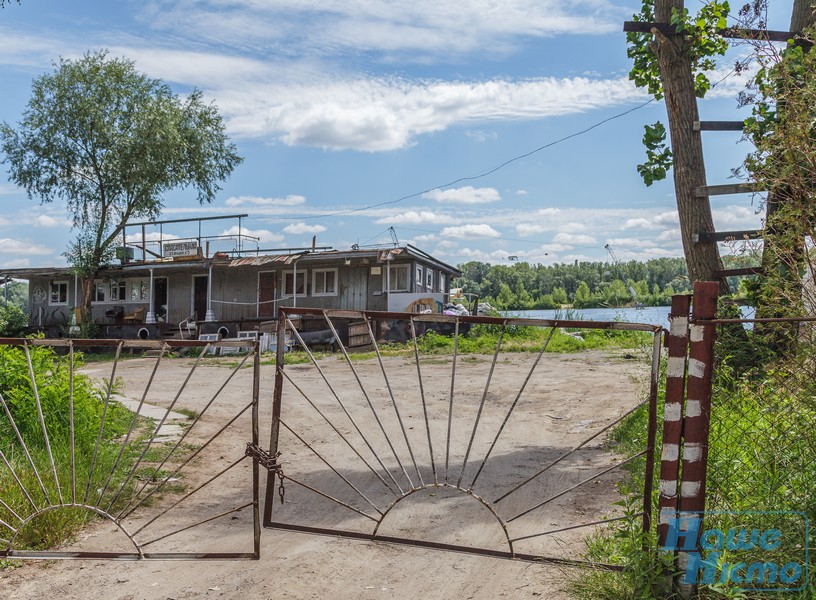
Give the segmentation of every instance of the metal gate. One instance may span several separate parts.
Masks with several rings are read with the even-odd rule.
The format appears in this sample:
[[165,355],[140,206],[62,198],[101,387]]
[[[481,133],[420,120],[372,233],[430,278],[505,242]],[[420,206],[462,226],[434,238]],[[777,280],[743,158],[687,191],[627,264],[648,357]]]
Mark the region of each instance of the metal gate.
[[[273,415],[264,516],[264,527],[442,549],[505,558],[573,564],[582,562],[584,532],[628,517],[598,491],[613,492],[623,466],[643,460],[646,476],[642,514],[644,532],[650,528],[661,326],[613,322],[560,321],[280,308]],[[645,400],[598,397],[587,384],[561,378],[559,363],[544,355],[556,331],[566,328],[575,333],[594,329],[645,332],[652,335],[649,387]],[[646,404],[649,416],[641,450],[630,457],[617,456],[607,446],[606,435],[615,425]],[[492,330],[497,341],[492,349],[472,348],[473,338],[464,335],[472,326]],[[287,341],[305,350],[303,361],[285,360]],[[510,342],[528,339],[524,352],[509,352]],[[339,352],[318,355],[319,344]],[[394,352],[385,340],[393,341],[403,350]],[[578,354],[568,360],[583,360]]]
[[[257,342],[0,339],[0,442],[0,489],[0,557],[32,558],[157,559],[257,559],[259,555],[259,470],[252,450],[258,443],[259,354]],[[217,352],[235,354],[234,361],[203,379],[201,365],[205,356]],[[116,352],[112,361],[82,363],[83,352]],[[80,534],[94,515],[109,521],[114,528],[94,528],[94,535]],[[76,539],[63,543],[65,533],[75,533]],[[190,352],[189,357],[170,357],[179,352]]]

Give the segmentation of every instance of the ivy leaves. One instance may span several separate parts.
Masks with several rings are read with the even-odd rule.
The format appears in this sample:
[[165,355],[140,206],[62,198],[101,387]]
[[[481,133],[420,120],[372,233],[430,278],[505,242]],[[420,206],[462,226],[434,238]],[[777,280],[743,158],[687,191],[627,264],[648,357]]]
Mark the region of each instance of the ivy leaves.
[[672,165],[672,151],[665,145],[666,135],[665,126],[659,121],[650,126],[648,125],[644,126],[645,132],[643,139],[643,143],[647,150],[647,158],[646,163],[637,166],[638,171],[647,186],[651,186],[656,181],[664,180],[668,171]]
[[[696,15],[691,15],[687,8],[673,8],[669,25],[672,30],[681,37],[679,44],[675,44],[676,50],[685,54],[691,64],[696,97],[703,98],[712,86],[708,74],[716,65],[715,57],[724,55],[728,47],[727,42],[717,33],[728,25],[726,20],[729,10],[728,2],[715,0],[704,5]],[[628,77],[639,87],[644,88],[657,100],[663,98],[663,89],[655,46],[652,33],[627,33],[628,46],[627,54],[634,62]],[[665,127],[659,122],[647,127],[643,142],[647,150],[647,159],[644,164],[638,165],[637,169],[647,186],[665,178],[672,163],[672,153],[665,145]],[[641,13],[633,16],[634,21],[651,23],[655,21],[654,0],[643,0]],[[666,44],[670,41],[659,31],[656,35]],[[671,36],[674,41],[678,36]]]

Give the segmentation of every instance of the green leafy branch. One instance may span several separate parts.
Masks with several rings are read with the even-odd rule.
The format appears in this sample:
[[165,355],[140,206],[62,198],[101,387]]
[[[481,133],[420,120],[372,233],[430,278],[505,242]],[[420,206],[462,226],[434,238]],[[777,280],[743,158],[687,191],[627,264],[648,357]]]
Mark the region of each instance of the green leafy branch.
[[651,186],[656,181],[664,180],[670,167],[671,169],[673,156],[671,150],[665,145],[666,135],[666,130],[664,125],[659,121],[650,126],[648,125],[644,126],[645,132],[643,139],[643,143],[647,150],[647,159],[645,163],[637,166],[638,171],[647,186]]
[[[682,42],[679,47],[690,62],[694,79],[695,94],[702,99],[712,86],[707,74],[716,67],[715,57],[724,55],[729,44],[718,32],[726,27],[726,18],[729,12],[729,5],[727,1],[720,2],[715,0],[704,5],[696,15],[692,16],[687,8],[673,9],[670,24],[676,33],[682,35]],[[628,49],[626,54],[634,61],[628,77],[639,87],[644,88],[656,99],[661,99],[664,93],[659,65],[652,34],[631,32],[627,34]],[[647,126],[643,142],[647,149],[647,161],[638,166],[638,171],[647,186],[665,178],[672,163],[672,154],[665,146],[665,129],[662,124],[656,123],[652,126]],[[643,0],[641,13],[632,16],[635,22],[655,22],[654,0]]]

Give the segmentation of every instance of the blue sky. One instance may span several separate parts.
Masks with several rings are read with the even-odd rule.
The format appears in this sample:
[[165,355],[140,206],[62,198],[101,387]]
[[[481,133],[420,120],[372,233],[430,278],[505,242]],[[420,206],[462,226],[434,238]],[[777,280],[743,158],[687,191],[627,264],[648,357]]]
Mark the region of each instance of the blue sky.
[[[663,105],[657,101],[573,138],[516,161],[489,175],[444,186],[458,179],[482,174],[507,161],[643,104],[649,99],[626,79],[629,65],[622,25],[638,8],[640,3],[573,0],[171,0],[107,1],[24,0],[0,10],[0,119],[13,125],[21,118],[34,76],[52,70],[52,61],[104,48],[135,61],[138,69],[166,81],[180,95],[198,87],[217,105],[244,160],[211,205],[199,206],[190,190],[168,194],[163,219],[249,213],[242,226],[261,239],[261,248],[307,246],[315,234],[318,244],[339,248],[388,241],[387,228],[393,226],[401,243],[409,242],[454,265],[469,260],[508,263],[508,256],[543,264],[608,258],[603,246],[610,244],[620,259],[682,256],[671,180],[645,188],[635,169],[643,159],[643,125],[665,117]],[[40,205],[11,183],[0,164],[0,268],[64,265],[63,251],[72,234],[63,205]],[[751,148],[734,133],[706,133],[705,144],[709,183],[723,183]],[[749,195],[712,199],[716,228],[726,230],[758,227],[759,217]],[[742,119],[734,98],[745,80],[731,76],[700,104],[703,119]],[[790,3],[776,3],[769,27],[786,30]],[[227,233],[227,226],[216,221],[206,233]],[[733,62],[730,58],[711,79],[727,75]]]

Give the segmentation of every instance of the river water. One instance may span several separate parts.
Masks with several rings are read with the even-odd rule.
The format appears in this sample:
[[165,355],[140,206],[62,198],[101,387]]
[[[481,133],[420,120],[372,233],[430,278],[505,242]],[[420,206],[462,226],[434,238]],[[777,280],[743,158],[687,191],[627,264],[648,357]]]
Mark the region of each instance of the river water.
[[[502,314],[506,316],[545,319],[567,319],[601,321],[617,321],[661,325],[667,329],[669,325],[668,318],[670,310],[669,306],[636,308],[632,307],[614,308],[597,308],[585,309],[551,310],[508,311]],[[742,307],[744,317],[751,318],[754,309],[747,307]]]

